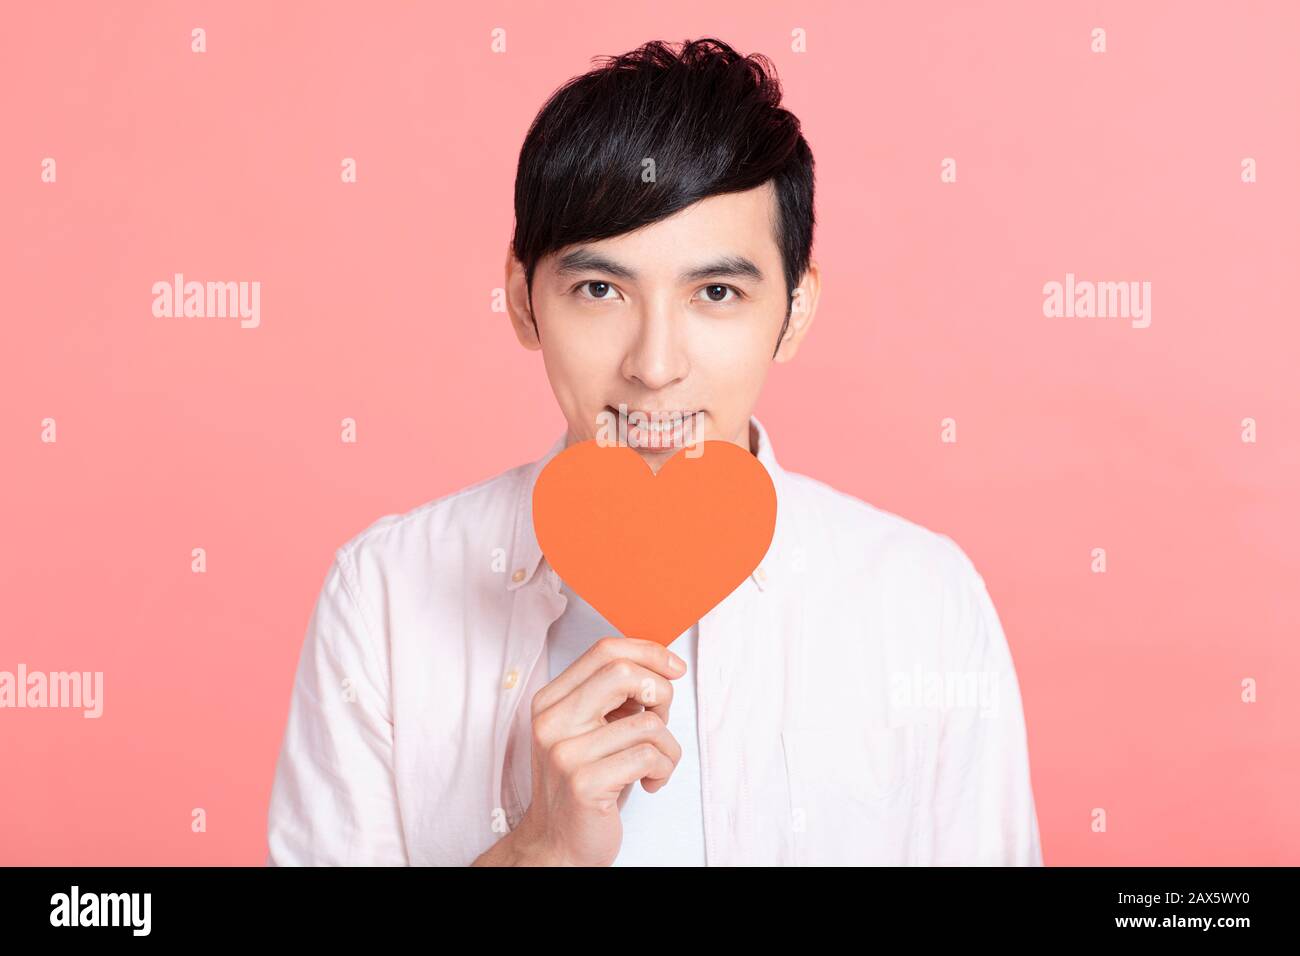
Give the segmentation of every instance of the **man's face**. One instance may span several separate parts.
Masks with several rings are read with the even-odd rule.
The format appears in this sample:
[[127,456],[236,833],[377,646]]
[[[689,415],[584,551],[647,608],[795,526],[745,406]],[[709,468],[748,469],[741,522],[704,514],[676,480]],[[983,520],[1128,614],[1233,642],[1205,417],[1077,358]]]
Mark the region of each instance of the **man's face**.
[[[522,267],[510,256],[507,280],[509,309],[516,333],[524,347],[541,349],[550,384],[567,422],[569,443],[608,436],[623,410],[630,419],[619,432],[656,472],[686,442],[720,438],[750,449],[748,423],[766,376],[786,313],[787,295],[781,255],[775,239],[776,195],[770,183],[749,191],[708,197],[669,218],[621,236],[570,246],[542,259],[534,273],[531,318]],[[777,361],[789,361],[811,323],[818,292],[817,266],[812,264],[802,282]],[[680,412],[688,428],[657,431],[639,427],[638,411],[653,419],[670,412]]]

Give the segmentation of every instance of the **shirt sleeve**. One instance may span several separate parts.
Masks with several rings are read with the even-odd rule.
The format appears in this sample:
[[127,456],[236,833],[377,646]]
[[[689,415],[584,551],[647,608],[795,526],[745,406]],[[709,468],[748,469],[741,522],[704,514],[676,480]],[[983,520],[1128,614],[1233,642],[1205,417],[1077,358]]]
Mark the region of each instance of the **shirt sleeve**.
[[268,866],[407,865],[395,784],[389,672],[362,612],[355,571],[346,550],[337,550],[313,610],[296,670],[287,725],[276,767],[268,816]]
[[954,626],[947,636],[949,673],[979,691],[974,697],[944,711],[940,724],[933,804],[935,827],[930,864],[944,865],[1042,866],[1043,861],[1029,766],[1027,733],[1019,684],[1006,638],[985,582],[966,555],[949,540],[959,557],[959,586],[950,607]]

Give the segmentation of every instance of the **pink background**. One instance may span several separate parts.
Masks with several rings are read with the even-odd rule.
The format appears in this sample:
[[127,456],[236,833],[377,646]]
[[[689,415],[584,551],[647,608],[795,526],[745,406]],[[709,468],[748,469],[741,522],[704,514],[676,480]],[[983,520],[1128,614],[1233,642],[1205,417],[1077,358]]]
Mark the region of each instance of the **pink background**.
[[[23,4],[8,13],[0,57],[4,134],[0,179],[7,312],[0,412],[6,494],[0,670],[103,670],[105,716],[87,721],[78,710],[0,710],[0,864],[261,864],[271,780],[306,622],[334,549],[370,523],[542,454],[563,427],[537,354],[520,349],[490,298],[501,282],[518,145],[544,96],[600,54],[710,34],[773,58],[817,158],[822,311],[795,364],[775,368],[758,409],[782,464],[956,538],[984,574],[1008,635],[1023,688],[1045,861],[1051,864],[1300,864],[1297,495],[1300,455],[1295,276],[1300,257],[1300,16],[1294,3],[759,4],[571,4],[251,3]],[[226,320],[153,318],[151,285],[179,271],[194,279],[262,282],[261,328]],[[1152,321],[1044,318],[1042,285],[1065,277],[1152,282]],[[340,182],[342,158],[357,158],[359,183]],[[207,548],[208,573],[190,572],[191,548]],[[1089,52],[1092,27],[1106,28],[1108,53]],[[340,442],[342,418],[358,420],[358,444]],[[193,26],[206,28],[208,53],[189,52]],[[956,418],[959,442],[940,443],[940,421]],[[1091,573],[1092,548],[1107,548],[1109,572]],[[39,441],[44,417],[58,420],[58,444]],[[1242,418],[1258,420],[1258,444],[1240,441]],[[490,52],[491,28],[507,29],[507,53]],[[42,158],[57,159],[58,183],[40,182]],[[957,159],[958,182],[940,183],[942,158]],[[1242,158],[1257,159],[1258,183],[1241,183]],[[1258,681],[1258,703],[1240,701],[1242,679]],[[1107,809],[1108,832],[1090,831],[1094,807]],[[790,51],[793,28],[807,30],[807,53]],[[190,832],[194,807],[207,811],[207,832]]]

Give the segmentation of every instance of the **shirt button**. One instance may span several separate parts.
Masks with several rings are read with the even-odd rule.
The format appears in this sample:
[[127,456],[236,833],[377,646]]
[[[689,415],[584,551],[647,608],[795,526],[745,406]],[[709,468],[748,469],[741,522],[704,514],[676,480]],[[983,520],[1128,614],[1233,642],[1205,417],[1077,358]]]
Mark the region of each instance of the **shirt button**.
[[525,570],[521,568],[513,572],[512,579],[515,583],[521,582],[525,576]]
[[503,684],[504,689],[512,689],[517,683],[519,676],[518,670],[511,669],[506,675]]

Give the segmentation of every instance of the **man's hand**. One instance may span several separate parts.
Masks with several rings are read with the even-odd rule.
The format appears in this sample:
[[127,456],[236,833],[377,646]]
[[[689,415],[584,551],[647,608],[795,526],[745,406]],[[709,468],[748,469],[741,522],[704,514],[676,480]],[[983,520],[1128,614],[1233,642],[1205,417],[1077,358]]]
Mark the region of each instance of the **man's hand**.
[[685,674],[685,662],[657,642],[629,638],[603,637],[535,695],[532,702],[532,802],[519,825],[476,861],[475,865],[610,865],[618,855],[623,833],[617,800],[625,788],[639,779],[647,793],[663,788],[681,757],[681,747],[666,727],[673,691],[670,681]]

